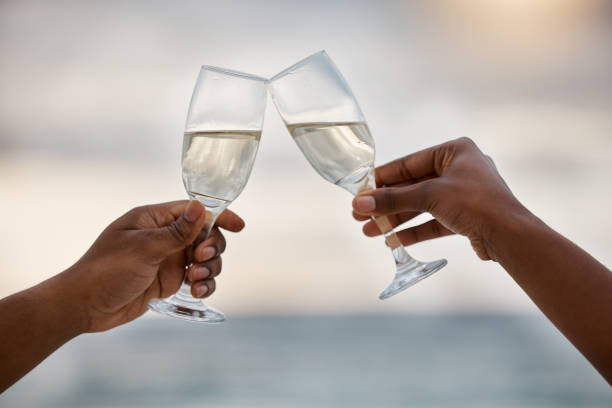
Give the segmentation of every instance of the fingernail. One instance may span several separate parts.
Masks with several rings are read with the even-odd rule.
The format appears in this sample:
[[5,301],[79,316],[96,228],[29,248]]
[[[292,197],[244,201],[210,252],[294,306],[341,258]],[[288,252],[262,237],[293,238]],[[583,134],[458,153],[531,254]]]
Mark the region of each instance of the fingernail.
[[375,199],[371,196],[361,196],[354,199],[354,206],[357,211],[364,212],[368,212],[372,211],[376,208],[376,204]]
[[183,214],[183,218],[188,222],[192,223],[199,219],[203,211],[203,206],[198,202],[194,201],[190,201],[186,207]]
[[202,255],[203,261],[213,258],[216,255],[217,251],[215,247],[211,246],[207,247],[202,250]]
[[196,293],[197,297],[201,297],[205,295],[208,292],[208,288],[206,284],[203,284],[196,288]]
[[192,274],[192,281],[201,280],[206,278],[211,275],[210,269],[204,266],[195,266],[193,271]]

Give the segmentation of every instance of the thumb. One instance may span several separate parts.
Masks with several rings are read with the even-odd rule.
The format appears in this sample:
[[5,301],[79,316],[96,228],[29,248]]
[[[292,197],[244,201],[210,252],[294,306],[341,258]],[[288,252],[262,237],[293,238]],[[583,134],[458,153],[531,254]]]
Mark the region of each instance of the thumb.
[[205,208],[199,201],[193,200],[188,203],[180,217],[168,225],[152,230],[149,249],[154,253],[163,257],[183,249],[193,243],[201,231],[204,226],[205,220]]

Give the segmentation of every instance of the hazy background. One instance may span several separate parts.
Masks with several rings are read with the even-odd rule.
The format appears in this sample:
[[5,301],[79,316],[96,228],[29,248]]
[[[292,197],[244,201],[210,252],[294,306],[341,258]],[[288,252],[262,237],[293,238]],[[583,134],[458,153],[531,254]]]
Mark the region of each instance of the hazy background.
[[[495,161],[500,172],[522,202],[545,221],[608,265],[612,264],[611,178],[612,120],[612,6],[604,1],[485,0],[433,2],[300,1],[62,2],[1,1],[0,5],[0,226],[0,296],[8,295],[57,273],[74,263],[107,224],[136,205],[179,199],[186,196],[180,178],[182,131],[192,89],[201,64],[217,65],[269,77],[307,55],[325,48],[348,80],[366,116],[377,144],[377,163],[464,135],[473,138]],[[538,314],[537,309],[497,264],[480,262],[465,239],[456,236],[413,246],[409,252],[424,261],[445,257],[450,261],[442,271],[397,297],[381,303],[376,297],[391,279],[394,264],[382,239],[366,239],[350,215],[350,195],[327,183],[312,170],[290,138],[273,106],[269,103],[261,146],[249,184],[231,208],[245,218],[247,225],[242,234],[229,235],[223,273],[210,303],[233,317],[243,316],[308,315],[372,315]],[[554,358],[573,360],[598,388],[606,385],[549,324],[544,330],[564,351]],[[43,365],[29,385],[43,384],[55,370]],[[73,347],[65,359],[82,359],[87,352]]]

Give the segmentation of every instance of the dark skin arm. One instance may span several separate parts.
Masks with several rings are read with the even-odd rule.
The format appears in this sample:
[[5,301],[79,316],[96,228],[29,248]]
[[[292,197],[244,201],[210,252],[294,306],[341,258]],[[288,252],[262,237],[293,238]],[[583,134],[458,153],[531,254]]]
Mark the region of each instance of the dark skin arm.
[[[198,242],[205,222],[205,209],[199,202],[178,201],[135,208],[108,226],[81,259],[67,270],[33,287],[0,300],[0,392],[4,391],[66,342],[82,333],[104,331],[133,320],[147,311],[147,303],[151,298],[166,298],[177,291],[184,277],[185,265],[193,263],[188,272],[192,285],[192,295],[200,298],[209,296],[215,291],[215,278],[221,271],[221,254],[225,249],[225,239],[216,227],[205,241],[198,243],[192,256],[189,249],[192,243]],[[217,219],[216,226],[236,232],[244,227],[242,219],[227,209]]]
[[[353,200],[354,217],[364,222],[371,215],[387,215],[394,228],[424,212],[430,213],[435,219],[397,232],[403,244],[407,245],[452,234],[467,236],[480,259],[497,261],[506,270],[541,310],[593,365],[608,382],[612,385],[612,272],[586,252],[553,230],[524,207],[515,197],[497,171],[491,159],[483,154],[470,139],[462,138],[412,154],[382,166],[376,170],[377,189],[360,195]],[[364,233],[369,236],[379,235],[380,231],[374,222],[370,221],[363,226]]]

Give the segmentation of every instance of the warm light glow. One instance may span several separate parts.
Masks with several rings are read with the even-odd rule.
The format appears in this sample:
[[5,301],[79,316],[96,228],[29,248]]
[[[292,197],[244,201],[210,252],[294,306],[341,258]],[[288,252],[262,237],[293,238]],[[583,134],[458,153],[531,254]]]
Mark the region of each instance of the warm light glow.
[[440,9],[444,22],[451,30],[454,38],[449,41],[458,41],[467,48],[471,48],[478,53],[485,53],[509,60],[520,58],[545,58],[552,53],[562,52],[574,38],[575,32],[600,10],[603,4],[598,1],[546,0],[533,1],[526,0],[476,0],[472,1],[447,1]]

